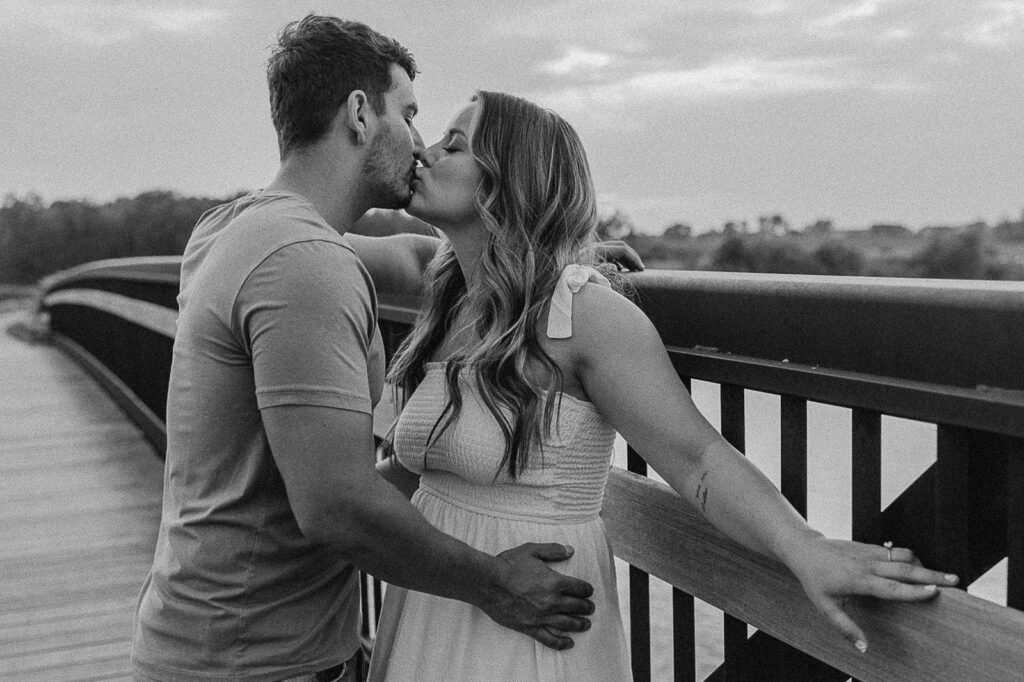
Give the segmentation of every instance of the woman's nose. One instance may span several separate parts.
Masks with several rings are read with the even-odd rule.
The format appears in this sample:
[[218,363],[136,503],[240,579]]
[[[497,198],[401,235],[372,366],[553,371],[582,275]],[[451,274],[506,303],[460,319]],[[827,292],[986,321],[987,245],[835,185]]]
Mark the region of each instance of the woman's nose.
[[424,148],[420,147],[416,152],[416,157],[423,166],[429,167],[433,164],[437,157],[436,152],[433,147]]

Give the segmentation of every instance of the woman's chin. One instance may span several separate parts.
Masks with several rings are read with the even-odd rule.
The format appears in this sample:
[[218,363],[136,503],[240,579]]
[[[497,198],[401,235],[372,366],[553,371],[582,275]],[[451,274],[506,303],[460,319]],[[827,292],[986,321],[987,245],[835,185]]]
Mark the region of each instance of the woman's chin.
[[414,191],[411,196],[408,204],[405,208],[406,213],[428,223],[429,211],[426,210],[425,203],[422,198]]
[[415,218],[422,220],[424,219],[421,213],[417,209],[414,205],[414,201],[412,199],[409,204],[403,210],[409,215]]

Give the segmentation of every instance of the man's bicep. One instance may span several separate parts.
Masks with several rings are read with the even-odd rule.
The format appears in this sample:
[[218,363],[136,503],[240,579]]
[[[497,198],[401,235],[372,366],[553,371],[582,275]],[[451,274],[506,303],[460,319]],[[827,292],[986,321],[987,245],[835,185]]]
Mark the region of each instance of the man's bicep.
[[317,533],[319,521],[330,515],[329,510],[353,490],[358,490],[371,478],[376,476],[372,431],[372,415],[360,411],[305,405],[280,405],[261,409],[261,415],[273,458],[283,479],[291,506],[301,529],[308,537]]
[[365,276],[351,252],[335,244],[299,244],[281,250],[255,270],[240,292],[236,306],[239,329],[246,340],[251,357],[255,392],[260,408],[288,405],[315,405],[366,412],[372,410],[368,378],[368,355],[370,351],[374,314],[372,296]]

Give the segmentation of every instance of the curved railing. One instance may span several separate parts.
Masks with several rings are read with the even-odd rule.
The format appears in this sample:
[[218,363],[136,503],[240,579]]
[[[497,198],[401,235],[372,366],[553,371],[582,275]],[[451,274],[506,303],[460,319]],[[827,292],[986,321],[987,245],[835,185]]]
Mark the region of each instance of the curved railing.
[[[676,680],[695,679],[694,596],[725,611],[723,665],[711,675],[713,679],[1015,680],[1024,664],[1024,490],[1024,306],[1024,284],[659,271],[629,276],[637,301],[656,325],[683,380],[716,384],[721,432],[743,451],[746,438],[750,390],[777,396],[781,491],[801,513],[808,513],[808,406],[821,403],[850,409],[850,536],[861,541],[913,547],[926,564],[960,574],[965,588],[998,564],[1005,567],[1005,606],[956,590],[943,590],[938,599],[925,604],[897,605],[861,600],[849,606],[872,642],[865,656],[840,639],[811,606],[787,570],[721,536],[669,489],[646,476],[643,462],[630,451],[627,470],[612,471],[603,514],[616,555],[628,562],[632,661],[636,680],[651,679],[648,574],[672,584],[673,657]],[[90,368],[162,450],[164,399],[174,327],[178,258],[102,261],[48,278],[42,303],[57,342]],[[935,425],[935,462],[882,508],[883,432],[891,416]],[[415,318],[415,302],[380,294],[381,330],[392,349]],[[748,623],[759,631],[748,637]]]
[[161,455],[166,446],[165,419],[167,382],[176,323],[180,257],[141,257],[91,262],[47,277],[40,284],[43,290],[40,311],[47,316],[53,341],[84,366],[140,427]]

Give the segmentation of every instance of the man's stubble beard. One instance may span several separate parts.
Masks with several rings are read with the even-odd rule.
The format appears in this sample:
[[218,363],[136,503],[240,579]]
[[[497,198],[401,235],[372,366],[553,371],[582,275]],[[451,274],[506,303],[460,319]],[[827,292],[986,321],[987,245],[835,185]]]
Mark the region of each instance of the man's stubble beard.
[[395,144],[396,138],[389,129],[385,129],[374,139],[362,169],[364,176],[367,180],[367,189],[374,207],[385,209],[401,209],[407,206],[411,198],[411,191],[408,182],[412,165],[411,160],[408,166],[403,166],[394,159],[390,151]]

